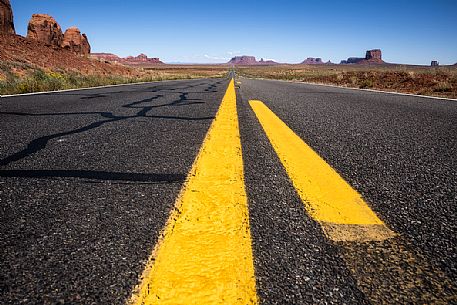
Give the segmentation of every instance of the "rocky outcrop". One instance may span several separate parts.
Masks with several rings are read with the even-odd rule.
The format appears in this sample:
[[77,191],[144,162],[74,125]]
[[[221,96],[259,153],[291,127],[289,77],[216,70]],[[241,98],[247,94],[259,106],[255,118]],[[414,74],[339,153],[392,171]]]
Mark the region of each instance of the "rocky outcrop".
[[86,55],[90,54],[91,48],[86,35],[85,34],[81,34],[80,30],[76,27],[71,27],[65,31],[63,40],[62,47],[71,51],[77,54]]
[[13,14],[10,2],[10,0],[0,0],[0,34],[15,34],[15,31],[13,19]]
[[123,59],[118,56],[114,54],[110,53],[91,53],[90,55],[91,57],[99,60],[102,61],[120,62]]
[[346,60],[342,60],[340,64],[382,64],[386,63],[382,60],[382,51],[379,49],[375,49],[371,50],[367,50],[365,58],[351,57]]
[[36,40],[48,45],[56,47],[61,47],[63,42],[63,36],[62,31],[60,25],[56,22],[54,18],[48,15],[44,14],[34,14],[31,19],[29,23],[28,28],[27,38]]
[[274,61],[270,60],[264,60],[263,58],[259,61],[258,62],[254,56],[236,56],[231,59],[228,63],[228,64],[235,65],[274,65],[279,64]]
[[372,49],[374,50],[369,50],[366,52],[366,56],[365,59],[367,60],[378,61],[382,61],[382,51],[379,49]]
[[135,57],[131,56],[129,56],[125,58],[123,58],[123,61],[128,63],[135,64],[142,64],[146,63],[159,64],[164,63],[158,58],[150,58],[145,54],[141,54]]
[[114,54],[110,53],[91,53],[90,56],[101,61],[106,61],[125,64],[127,65],[136,66],[152,64],[163,64],[163,62],[158,58],[150,58],[146,55],[145,54],[141,54],[135,57],[131,56],[125,57],[127,58],[122,58]]
[[158,58],[150,58],[146,55],[145,54],[141,54],[135,57],[131,56],[122,59],[122,62],[126,64],[132,65],[136,65],[155,64],[163,64],[163,62]]
[[310,57],[308,58],[301,63],[302,64],[310,65],[314,65],[325,64],[322,60],[321,58],[314,58]]
[[91,52],[91,47],[88,40],[87,36],[84,32],[82,35],[82,50],[84,55],[89,55]]
[[[119,75],[128,76],[133,74],[137,75],[138,71],[119,65],[109,64],[92,60],[68,51],[60,47],[57,48],[48,46],[36,40],[28,39],[18,35],[9,35],[8,39],[0,39],[0,61],[6,61],[19,63],[11,72],[19,77],[23,77],[39,69],[47,71],[55,71],[59,73],[66,71],[71,73],[76,71],[81,74],[86,75]],[[23,63],[27,63],[25,66]]]
[[228,62],[229,64],[238,65],[253,65],[257,64],[257,61],[255,57],[253,56],[238,56],[234,57]]

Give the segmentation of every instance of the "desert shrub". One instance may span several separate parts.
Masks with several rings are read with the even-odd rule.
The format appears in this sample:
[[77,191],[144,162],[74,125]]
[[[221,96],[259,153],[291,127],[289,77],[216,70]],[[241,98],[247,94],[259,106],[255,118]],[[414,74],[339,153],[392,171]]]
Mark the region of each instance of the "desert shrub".
[[359,86],[360,89],[366,89],[373,88],[374,84],[373,86],[373,80],[369,79],[366,79],[362,80]]
[[452,88],[453,89],[450,83],[446,82],[440,82],[434,87],[433,91],[435,92],[442,93],[448,92],[452,92]]

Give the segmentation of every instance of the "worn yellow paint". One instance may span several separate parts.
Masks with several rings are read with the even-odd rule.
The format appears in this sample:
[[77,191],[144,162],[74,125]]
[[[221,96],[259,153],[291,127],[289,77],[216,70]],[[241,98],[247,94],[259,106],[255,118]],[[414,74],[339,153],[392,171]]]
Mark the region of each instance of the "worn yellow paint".
[[336,241],[352,241],[383,240],[394,236],[393,232],[389,229],[385,225],[370,208],[358,192],[349,185],[345,180],[310,147],[298,136],[261,101],[251,100],[250,104],[270,141],[287,172],[294,186],[305,205],[307,211],[315,220],[319,222],[328,237]]
[[176,207],[169,220],[162,237],[158,244],[146,269],[142,283],[132,298],[132,304],[257,304],[253,259],[249,222],[247,200],[245,189],[242,156],[236,105],[236,97],[233,79],[231,80],[219,110],[193,166],[186,183],[176,203]]

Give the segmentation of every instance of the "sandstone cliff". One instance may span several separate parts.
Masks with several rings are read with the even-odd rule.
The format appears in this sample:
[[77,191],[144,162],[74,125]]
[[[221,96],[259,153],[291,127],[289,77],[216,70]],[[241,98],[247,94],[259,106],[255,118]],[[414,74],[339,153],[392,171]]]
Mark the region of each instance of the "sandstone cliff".
[[13,14],[10,2],[10,0],[0,0],[0,34],[15,34],[15,31],[13,19]]

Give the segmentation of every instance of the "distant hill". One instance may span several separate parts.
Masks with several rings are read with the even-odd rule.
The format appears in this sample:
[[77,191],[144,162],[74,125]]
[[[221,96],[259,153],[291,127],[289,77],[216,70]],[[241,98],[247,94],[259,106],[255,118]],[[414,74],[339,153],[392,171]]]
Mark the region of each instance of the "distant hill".
[[232,58],[228,63],[228,64],[235,65],[276,65],[280,64],[276,62],[271,60],[266,60],[266,62],[263,58],[259,61],[258,62],[254,56],[249,56],[243,55],[245,56],[237,56]]
[[105,61],[119,63],[126,65],[135,66],[143,66],[159,64],[165,64],[158,58],[150,58],[146,55],[145,54],[141,54],[135,57],[131,56],[130,56],[123,58],[111,53],[91,53],[90,56],[101,61]]

